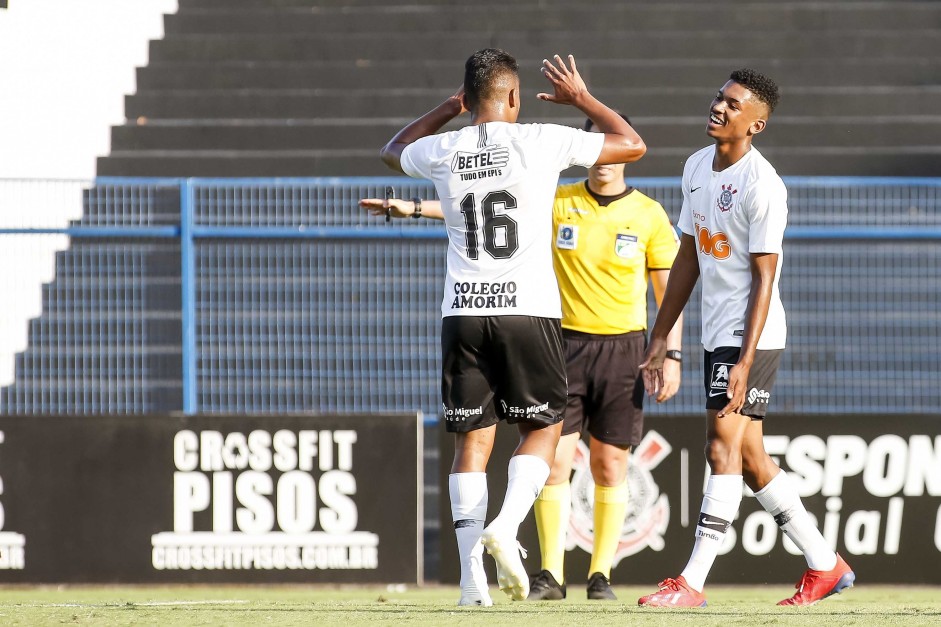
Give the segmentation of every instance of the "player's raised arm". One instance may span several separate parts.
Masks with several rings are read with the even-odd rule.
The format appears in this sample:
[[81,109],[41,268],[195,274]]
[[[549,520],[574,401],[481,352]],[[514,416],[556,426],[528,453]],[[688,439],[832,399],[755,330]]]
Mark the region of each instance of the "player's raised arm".
[[406,146],[423,137],[433,134],[454,118],[467,111],[465,104],[464,90],[462,86],[457,92],[435,108],[409,124],[397,133],[380,151],[380,158],[389,168],[399,172],[403,172],[400,162],[402,153]]
[[646,153],[646,146],[643,140],[620,115],[590,94],[584,81],[578,72],[573,55],[568,55],[568,67],[559,55],[554,55],[554,63],[547,59],[543,60],[542,72],[553,86],[554,94],[542,93],[536,94],[539,99],[560,104],[567,104],[577,108],[593,121],[598,130],[605,134],[604,144],[596,164],[630,163],[639,160]]

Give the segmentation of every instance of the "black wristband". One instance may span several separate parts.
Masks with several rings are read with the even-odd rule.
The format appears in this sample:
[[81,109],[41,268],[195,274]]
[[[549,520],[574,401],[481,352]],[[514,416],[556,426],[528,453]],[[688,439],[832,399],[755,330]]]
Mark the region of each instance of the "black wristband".
[[682,352],[679,350],[667,350],[665,356],[666,358],[682,363]]
[[410,216],[415,219],[418,219],[422,217],[422,211],[421,204],[423,199],[416,197],[411,199],[414,205],[414,209],[413,214]]

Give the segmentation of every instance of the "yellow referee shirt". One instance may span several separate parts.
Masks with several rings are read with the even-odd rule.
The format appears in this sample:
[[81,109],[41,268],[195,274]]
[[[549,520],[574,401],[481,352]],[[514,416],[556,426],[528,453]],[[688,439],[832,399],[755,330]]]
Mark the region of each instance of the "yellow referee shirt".
[[678,240],[668,217],[660,204],[632,187],[622,196],[610,198],[593,196],[586,181],[558,187],[553,207],[554,264],[561,295],[563,328],[591,334],[611,335],[646,329],[648,270],[670,269],[678,248]]

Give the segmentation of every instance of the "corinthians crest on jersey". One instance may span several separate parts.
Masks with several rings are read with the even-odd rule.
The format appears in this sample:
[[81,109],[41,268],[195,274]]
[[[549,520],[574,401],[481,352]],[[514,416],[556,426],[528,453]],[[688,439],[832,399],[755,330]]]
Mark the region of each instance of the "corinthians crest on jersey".
[[728,213],[733,207],[735,196],[738,192],[738,190],[733,188],[731,183],[727,185],[723,184],[721,187],[721,191],[717,200],[717,207],[721,213]]
[[[612,566],[616,566],[624,558],[637,553],[648,547],[656,551],[662,550],[665,546],[664,535],[668,527],[670,512],[667,495],[661,493],[651,472],[671,453],[672,447],[664,437],[652,429],[645,436],[632,455],[627,477],[629,496],[627,511]],[[593,550],[593,505],[594,486],[589,463],[589,448],[579,439],[573,465],[574,474],[571,480],[572,509],[567,536],[567,550],[578,547],[589,553]]]

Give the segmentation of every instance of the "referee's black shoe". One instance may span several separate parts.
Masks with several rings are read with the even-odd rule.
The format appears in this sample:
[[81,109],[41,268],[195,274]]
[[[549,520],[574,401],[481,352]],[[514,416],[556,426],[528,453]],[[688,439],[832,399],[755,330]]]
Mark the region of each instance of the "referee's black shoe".
[[595,572],[589,578],[587,586],[587,598],[590,600],[617,600],[617,598],[611,589],[609,579],[599,572]]
[[530,591],[527,600],[531,601],[546,600],[563,600],[566,596],[566,586],[564,583],[560,585],[549,570],[542,570],[532,578],[530,585]]

